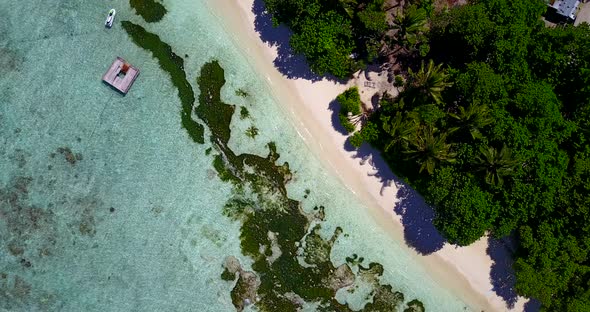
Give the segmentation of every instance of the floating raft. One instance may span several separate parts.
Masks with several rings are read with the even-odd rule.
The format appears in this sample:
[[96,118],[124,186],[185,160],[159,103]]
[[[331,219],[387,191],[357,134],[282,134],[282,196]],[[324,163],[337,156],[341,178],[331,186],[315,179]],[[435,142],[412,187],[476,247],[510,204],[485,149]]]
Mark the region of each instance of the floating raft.
[[139,69],[132,66],[123,59],[119,57],[117,57],[108,70],[103,76],[102,79],[103,81],[122,93],[126,94],[131,87],[134,82],[139,74]]

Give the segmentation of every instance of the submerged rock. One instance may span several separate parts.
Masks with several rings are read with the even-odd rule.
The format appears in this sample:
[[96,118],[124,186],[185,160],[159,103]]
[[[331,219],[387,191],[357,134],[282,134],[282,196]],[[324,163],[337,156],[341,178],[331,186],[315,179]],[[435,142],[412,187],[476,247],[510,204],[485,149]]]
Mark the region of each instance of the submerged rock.
[[239,273],[237,281],[231,293],[232,302],[234,305],[237,311],[242,311],[246,306],[256,302],[258,300],[257,295],[257,291],[260,284],[260,281],[255,273],[243,270],[238,259],[232,256],[226,258],[224,265],[224,271],[222,274],[222,279],[229,280],[234,280],[228,277]]
[[277,233],[275,233],[271,231],[267,232],[267,236],[270,242],[271,247],[270,249],[271,255],[267,257],[267,261],[271,264],[281,256],[282,252],[279,244],[278,243]]
[[425,310],[424,306],[422,302],[416,299],[413,300],[407,303],[407,308],[403,310],[405,311],[403,312],[424,312]]
[[83,159],[82,154],[78,153],[74,153],[69,147],[61,147],[57,149],[57,152],[61,154],[65,157],[66,161],[73,166],[74,165],[79,161]]
[[234,274],[237,272],[241,271],[241,265],[239,261],[236,257],[232,256],[228,256],[225,260],[224,265],[224,267],[229,273]]
[[355,279],[355,275],[350,267],[346,264],[342,264],[335,270],[329,281],[330,288],[336,291],[339,289],[344,288],[350,286],[354,283]]
[[237,310],[238,311],[242,311],[244,307],[257,301],[257,290],[260,284],[260,283],[256,274],[252,272],[248,271],[241,271],[237,281],[236,285],[232,291],[232,301]]
[[[32,205],[29,198],[29,187],[33,181],[31,177],[14,176],[10,181],[6,187],[0,187],[0,218],[4,226],[0,235],[5,239],[0,239],[0,248],[4,248],[8,254],[12,255],[17,262],[24,257],[28,258],[23,262],[18,262],[26,268],[32,267],[29,259],[36,260],[37,249],[43,250],[52,248],[55,243],[56,227],[53,212],[49,209],[45,209]],[[44,255],[39,252],[39,256]]]
[[302,306],[305,304],[305,300],[295,293],[293,292],[289,292],[284,294],[284,297],[290,301],[294,304],[298,306]]

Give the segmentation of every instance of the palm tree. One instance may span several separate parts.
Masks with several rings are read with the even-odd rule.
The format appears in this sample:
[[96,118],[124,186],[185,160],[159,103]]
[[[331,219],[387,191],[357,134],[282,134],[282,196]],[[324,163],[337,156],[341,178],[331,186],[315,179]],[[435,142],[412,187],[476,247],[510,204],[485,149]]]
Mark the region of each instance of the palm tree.
[[422,38],[423,33],[428,30],[427,17],[426,11],[422,8],[418,8],[413,4],[404,11],[399,13],[396,18],[392,27],[395,32],[394,43],[401,48],[405,48],[407,50],[411,50]]
[[417,43],[424,40],[424,33],[428,30],[427,19],[427,15],[425,10],[412,5],[403,11],[397,14],[392,25],[390,25],[390,31],[386,32],[382,40],[382,45],[381,52],[384,56],[388,57],[401,51],[409,52],[413,50]]
[[459,128],[469,131],[470,134],[473,139],[481,139],[482,135],[480,129],[492,123],[494,119],[489,115],[490,109],[485,105],[470,104],[467,108],[460,106],[457,113],[449,113],[449,116],[457,120],[459,124]]
[[452,163],[455,162],[456,153],[451,150],[452,145],[446,142],[448,134],[446,133],[441,133],[437,136],[438,129],[430,125],[426,125],[419,128],[415,135],[410,140],[410,145],[409,150],[405,151],[409,155],[408,159],[415,159],[418,164],[420,164],[420,174],[425,168],[429,174],[433,174],[436,165],[442,162]]
[[398,111],[394,116],[383,116],[382,118],[383,130],[389,134],[389,140],[385,146],[385,152],[389,151],[393,148],[397,148],[400,143],[406,143],[410,140],[411,136],[415,133],[417,129],[419,124],[418,119],[415,113],[406,114],[406,118],[403,118],[402,113]]
[[338,0],[338,1],[343,9],[351,19],[353,18],[356,10],[358,6],[358,4],[356,0]]
[[442,68],[442,64],[435,65],[431,59],[426,67],[423,61],[419,71],[414,72],[409,68],[409,76],[408,87],[412,102],[419,101],[423,101],[423,103],[429,100],[433,100],[437,104],[443,103],[442,102],[441,94],[444,89],[451,86],[453,83],[447,82],[448,76]]
[[479,147],[481,155],[477,156],[478,166],[478,171],[486,171],[485,178],[486,183],[495,186],[500,186],[504,183],[503,177],[514,174],[516,167],[519,163],[519,160],[512,157],[511,150],[504,144],[502,148],[499,152],[493,147],[481,146]]
[[362,110],[360,114],[355,115],[351,115],[347,116],[349,122],[356,126],[356,125],[361,124],[359,125],[364,125],[368,120],[369,115],[366,111]]
[[395,21],[394,22],[393,29],[397,30],[397,37],[402,39],[409,35],[415,34],[426,31],[428,29],[427,22],[427,14],[425,10],[421,8],[416,7],[415,5],[411,5],[403,12],[399,13]]
[[434,12],[434,1],[432,0],[417,0],[416,3],[417,1],[416,5],[420,8],[422,8],[424,9],[427,16],[428,17],[430,18],[431,17],[433,12]]

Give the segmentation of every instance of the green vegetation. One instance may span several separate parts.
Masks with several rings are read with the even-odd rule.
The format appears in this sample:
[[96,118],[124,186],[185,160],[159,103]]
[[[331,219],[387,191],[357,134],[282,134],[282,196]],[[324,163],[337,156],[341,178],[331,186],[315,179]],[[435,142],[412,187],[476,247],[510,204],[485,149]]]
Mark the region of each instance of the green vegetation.
[[346,115],[340,113],[339,116],[339,120],[341,124],[349,134],[355,131],[355,129],[356,129],[354,124],[352,124]]
[[381,100],[380,108],[350,140],[356,147],[366,140],[381,150],[395,172],[417,189],[436,210],[435,225],[452,244],[469,245],[487,232],[496,237],[512,236],[519,242],[515,254],[516,288],[519,294],[540,300],[547,311],[590,311],[590,131],[590,25],[546,28],[540,18],[547,6],[540,1],[479,0],[443,12],[428,13],[427,5],[405,7],[395,22],[398,30],[384,52],[403,56],[409,61],[403,78],[394,78],[402,91],[396,99],[386,96]]
[[359,115],[361,112],[361,102],[359,93],[357,87],[351,87],[345,91],[341,94],[337,96],[337,100],[341,106],[341,111],[340,113],[345,115],[349,113],[355,115]]
[[377,140],[379,135],[379,130],[377,124],[368,120],[362,127],[360,131],[355,132],[349,139],[351,145],[357,148],[361,146],[363,142],[367,142],[371,143]]
[[216,155],[213,160],[213,166],[216,171],[217,171],[218,175],[218,176],[221,180],[226,182],[230,181],[236,183],[240,180],[234,175],[234,174],[225,167],[223,159],[221,155]]
[[[215,157],[214,166],[222,178],[233,181],[235,186],[235,195],[226,204],[222,212],[233,220],[241,222],[241,248],[244,255],[249,256],[254,260],[252,267],[260,280],[258,291],[260,299],[256,304],[259,311],[296,311],[300,307],[296,300],[289,300],[291,293],[308,302],[316,302],[320,304],[319,311],[352,311],[348,306],[340,304],[334,297],[337,290],[348,285],[342,281],[354,280],[355,276],[348,266],[335,268],[330,259],[331,248],[343,230],[338,227],[329,240],[325,240],[318,234],[324,214],[321,206],[315,214],[308,214],[302,211],[300,203],[288,197],[285,185],[292,177],[287,164],[279,165],[275,163],[279,157],[274,143],[268,143],[269,153],[267,157],[249,154],[236,155],[228,146],[230,132],[229,128],[234,110],[234,106],[221,102],[220,91],[225,82],[223,70],[216,60],[203,66],[198,82],[201,93],[197,114],[210,129],[212,134],[211,142],[221,154]],[[393,311],[403,300],[403,294],[393,291],[391,285],[381,285],[380,280],[384,269],[378,264],[372,262],[367,270],[359,265],[359,276],[373,281],[374,292],[372,296],[373,302],[366,305],[364,311]],[[232,293],[232,301],[238,306],[241,302],[241,294],[246,294],[244,282],[238,281]],[[303,247],[303,260],[312,266],[302,266],[299,259]],[[275,254],[273,246],[280,248],[279,254]],[[223,273],[222,277],[226,279],[235,278]],[[315,226],[311,228],[312,221]]]
[[272,14],[274,23],[287,25],[293,32],[290,43],[296,53],[302,53],[308,61],[312,70],[320,75],[331,74],[340,78],[348,77],[352,73],[377,58],[381,43],[380,40],[387,28],[383,6],[385,0],[345,0],[333,1],[311,0],[264,0],[267,9]]
[[250,115],[248,110],[245,106],[241,106],[240,109],[240,119],[243,119],[241,120],[248,118]]
[[182,107],[181,115],[182,125],[186,130],[193,141],[202,144],[204,143],[204,129],[202,125],[193,120],[191,115],[195,101],[195,96],[192,87],[186,78],[186,74],[184,70],[184,62],[182,58],[173,52],[171,47],[167,44],[161,41],[158,36],[147,31],[142,27],[131,22],[127,21],[122,21],[122,26],[135,43],[139,46],[151,52],[158,61],[161,69],[169,74],[173,85],[177,88]]
[[419,70],[415,73],[410,67],[409,72],[409,78],[407,82],[404,96],[406,101],[410,101],[412,102],[407,104],[435,104],[439,105],[442,103],[441,94],[444,89],[452,85],[452,84],[448,82],[448,77],[444,70],[442,70],[442,64],[434,65],[434,60],[429,60],[427,67],[423,60]]
[[164,16],[167,12],[166,8],[159,2],[152,0],[129,0],[129,3],[132,8],[135,9],[136,13],[141,16],[146,22],[151,23],[160,21]]
[[424,312],[425,310],[425,309],[422,303],[418,300],[412,300],[406,305],[408,306],[405,310],[404,308],[404,312]]
[[235,91],[235,94],[240,97],[248,97],[249,95],[249,93],[243,89],[240,88]]
[[[337,101],[340,103],[341,107],[339,114],[339,119],[343,127],[350,133],[354,132],[356,128],[355,124],[350,121],[356,116],[355,120],[361,120],[357,117],[361,114],[361,102],[359,93],[357,87],[351,87],[337,97]],[[349,115],[353,117],[349,118]]]
[[[339,113],[339,119],[342,126],[346,129],[348,133],[354,133],[349,137],[350,142],[353,146],[358,148],[364,142],[372,142],[378,138],[379,130],[376,124],[368,120],[368,115],[362,108],[359,92],[357,87],[352,87],[337,96],[337,100],[341,105],[341,109]],[[355,132],[358,124],[362,126],[361,130]]]
[[312,70],[319,75],[331,74],[339,78],[346,78],[356,71],[375,61],[405,54],[417,53],[422,56],[427,55],[431,49],[428,41],[429,19],[434,13],[434,4],[432,0],[414,1],[403,10],[403,6],[393,5],[383,0],[338,0],[332,1],[310,0],[264,0],[267,9],[272,15],[274,24],[283,24],[289,27],[293,33],[290,43],[296,53],[304,54]]
[[401,87],[405,85],[405,81],[404,77],[400,75],[396,75],[393,82],[394,86],[399,87]]
[[404,10],[399,10],[397,15],[394,19],[392,27],[395,35],[386,37],[385,53],[392,54],[401,52],[408,53],[413,53],[418,52],[423,56],[427,54],[429,50],[426,34],[428,30],[428,19],[429,13],[432,9],[432,3],[427,1],[421,1],[419,6],[411,5]]
[[233,274],[229,272],[227,268],[225,268],[223,272],[221,274],[221,279],[227,281],[234,281],[236,279],[236,275],[235,273]]
[[253,125],[246,130],[245,134],[249,137],[253,139],[259,134],[259,129]]
[[219,68],[217,61],[212,62],[218,66],[204,66],[201,71],[201,74],[197,80],[200,91],[198,100],[200,104],[194,109],[198,117],[206,123],[215,138],[219,140],[222,144],[226,145],[229,140],[231,133],[229,125],[236,107],[232,105],[221,104],[221,99],[220,88],[212,88],[206,86],[222,86],[226,83],[223,70]]

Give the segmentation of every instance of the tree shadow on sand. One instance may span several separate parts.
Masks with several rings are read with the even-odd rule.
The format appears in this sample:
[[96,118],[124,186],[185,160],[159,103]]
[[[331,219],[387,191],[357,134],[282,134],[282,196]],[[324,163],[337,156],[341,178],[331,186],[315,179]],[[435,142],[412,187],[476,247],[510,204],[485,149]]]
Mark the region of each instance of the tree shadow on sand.
[[329,75],[323,76],[313,73],[308,64],[304,56],[299,54],[294,53],[289,43],[291,35],[291,31],[286,26],[282,25],[274,28],[271,16],[266,10],[263,0],[254,0],[252,11],[255,15],[254,27],[256,31],[263,42],[277,48],[278,55],[273,62],[274,66],[278,69],[280,73],[290,79],[295,79],[302,78],[313,82],[320,81],[325,78],[332,81],[341,81]]
[[396,195],[399,200],[394,207],[395,213],[401,216],[404,227],[404,236],[407,244],[413,247],[419,254],[427,255],[440,250],[447,241],[436,228],[433,223],[435,215],[434,211],[417,192],[410,187],[398,181],[398,192]]
[[404,238],[407,245],[423,255],[428,255],[441,249],[447,241],[436,228],[433,223],[435,214],[433,208],[427,204],[420,194],[407,185],[389,169],[388,165],[379,152],[365,142],[359,149],[355,149],[347,139],[344,147],[346,151],[356,151],[354,158],[360,159],[361,164],[365,164],[368,160],[373,169],[373,173],[368,174],[379,179],[381,185],[381,196],[384,190],[392,185],[397,186],[397,192],[396,196],[399,200],[393,207],[393,211],[401,217],[401,221],[404,229]]
[[[339,115],[341,108],[341,106],[339,102],[335,99],[329,103],[328,109],[331,111],[331,124],[334,129],[335,130],[339,133],[343,135],[348,135],[348,132],[341,123],[340,120]],[[348,145],[347,150],[350,151],[354,149],[348,142],[348,139],[347,141]]]
[[530,299],[524,306],[524,312],[539,312],[541,309],[541,304],[538,300],[534,299]]
[[[513,267],[513,260],[512,256],[516,250],[517,247],[514,239],[508,237],[500,239],[490,238],[487,252],[490,256],[493,262],[490,274],[491,274],[490,279],[493,287],[492,290],[505,301],[508,308],[512,309],[518,300],[518,295],[515,288],[516,281],[515,274]],[[532,299],[525,304],[524,309],[525,312],[535,312],[540,310],[540,302],[536,300]]]
[[[404,238],[407,245],[423,255],[428,255],[441,249],[447,241],[433,224],[435,213],[432,207],[427,204],[421,195],[407,185],[391,171],[388,165],[379,152],[365,142],[357,151],[347,139],[344,148],[348,151],[356,151],[353,157],[360,160],[362,165],[368,161],[374,170],[370,175],[378,178],[382,185],[381,195],[385,189],[393,184],[397,186],[398,190],[396,195],[399,200],[393,206],[393,211],[400,216],[404,231]],[[507,238],[503,239],[496,239],[490,238],[487,252],[493,261],[490,276],[493,291],[505,301],[507,308],[513,308],[518,299],[515,289],[515,275],[512,266],[513,262],[512,255],[516,249],[514,242]],[[525,304],[524,312],[535,312],[540,310],[540,303],[532,298]]]
[[500,239],[496,239],[490,238],[487,252],[490,256],[493,262],[491,270],[491,280],[494,292],[504,300],[509,308],[513,308],[518,299],[518,296],[515,289],[515,274],[513,268],[512,269],[513,261],[511,255],[515,250],[516,246],[514,241],[508,238]]

